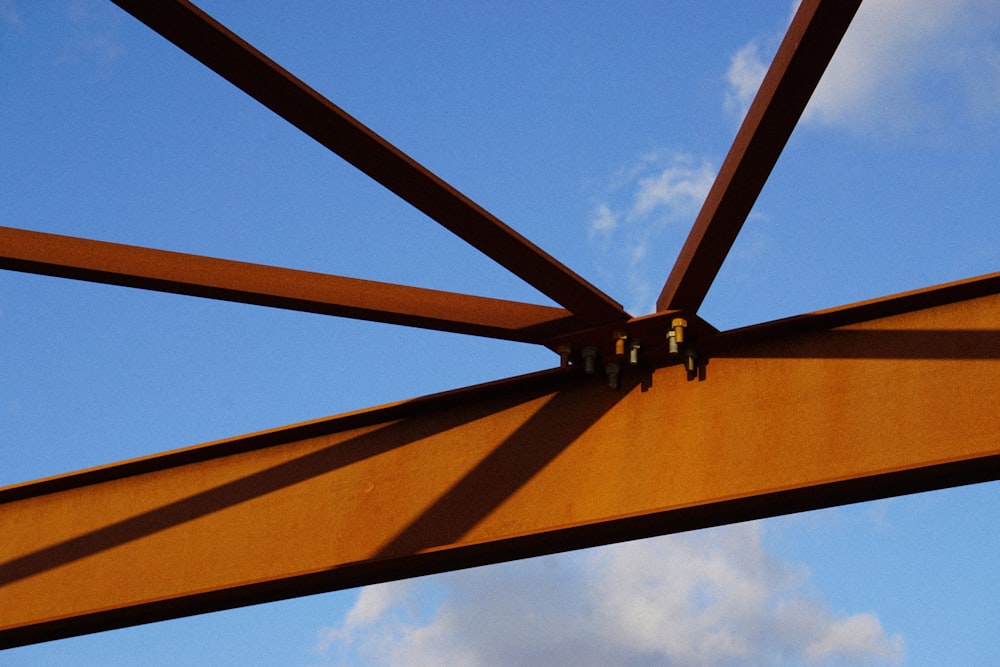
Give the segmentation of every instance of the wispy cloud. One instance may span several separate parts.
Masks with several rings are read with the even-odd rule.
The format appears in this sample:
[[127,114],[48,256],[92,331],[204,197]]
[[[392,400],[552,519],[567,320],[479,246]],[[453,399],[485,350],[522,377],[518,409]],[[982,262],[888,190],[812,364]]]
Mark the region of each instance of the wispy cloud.
[[645,156],[629,168],[620,170],[612,179],[607,191],[593,205],[588,227],[591,240],[600,246],[603,265],[597,269],[615,286],[614,293],[627,295],[630,310],[636,314],[651,312],[658,288],[666,278],[666,273],[713,182],[716,169],[710,162],[685,153],[655,152]]
[[759,44],[755,41],[751,41],[736,52],[732,57],[726,75],[727,88],[725,94],[724,106],[727,111],[741,117],[745,115],[767,71],[767,65],[761,56]]
[[[890,133],[910,132],[935,117],[949,116],[956,101],[965,113],[1000,114],[1000,47],[993,36],[1000,23],[1000,6],[990,0],[957,0],[949,3],[936,0],[865,0],[809,104],[803,121],[867,132]],[[767,67],[758,39],[749,42],[732,56],[724,99],[725,110],[743,115]]]
[[903,638],[888,635],[874,613],[837,614],[810,588],[807,570],[767,554],[759,522],[725,528],[613,546],[579,554],[448,574],[433,580],[445,593],[437,607],[421,613],[416,601],[422,585],[392,585],[364,589],[342,624],[324,631],[320,647],[325,659],[376,665],[426,665],[459,664],[475,667],[516,664],[631,665],[727,665],[740,664],[807,665],[898,664],[903,658]]

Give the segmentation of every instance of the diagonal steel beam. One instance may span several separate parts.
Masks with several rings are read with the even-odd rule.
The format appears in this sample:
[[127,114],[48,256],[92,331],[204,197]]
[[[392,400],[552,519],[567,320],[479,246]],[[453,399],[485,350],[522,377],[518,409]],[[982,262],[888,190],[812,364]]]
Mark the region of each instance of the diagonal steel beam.
[[185,0],[113,0],[119,6],[271,110],[491,258],[590,325],[600,325],[629,318],[620,305],[438,177],[238,37],[206,13]]
[[800,5],[701,209],[657,301],[657,310],[698,310],[806,105],[856,12],[862,0],[804,0]]
[[515,341],[539,343],[555,335],[563,335],[579,329],[583,324],[567,311],[558,308],[329,275],[17,229],[0,227],[0,269],[5,269],[201,297]]
[[[843,326],[734,343],[709,359],[702,381],[691,381],[675,366],[632,372],[617,391],[569,370],[543,373],[0,489],[0,648],[381,581],[756,518],[1000,478],[1000,346],[996,346],[1000,296],[995,293],[923,308],[915,300],[888,306],[896,314]],[[964,333],[964,349],[941,350],[926,341]],[[891,336],[892,356],[872,357],[867,349]],[[856,353],[841,344],[847,334]]]

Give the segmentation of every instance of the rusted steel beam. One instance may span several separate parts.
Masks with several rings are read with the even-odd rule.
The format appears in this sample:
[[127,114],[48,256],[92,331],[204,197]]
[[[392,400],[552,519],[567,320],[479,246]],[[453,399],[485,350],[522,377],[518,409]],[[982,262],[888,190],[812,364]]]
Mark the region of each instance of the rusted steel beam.
[[[700,337],[699,348],[707,354],[724,355],[730,351],[757,342],[783,338],[794,335],[842,327],[899,314],[1000,294],[1000,273],[994,273],[851,304],[721,332],[710,332]],[[948,337],[947,348],[957,348],[956,354],[961,355],[961,334]],[[875,355],[887,353],[870,349],[866,351],[859,350],[857,355],[871,354]]]
[[262,54],[200,9],[183,0],[113,0],[116,4],[296,127],[558,303],[592,326],[629,318],[620,305],[357,120]]
[[[410,576],[816,508],[1000,478],[1000,346],[996,345],[1000,296],[993,294],[819,331],[790,334],[731,347],[711,358],[696,381],[674,366],[626,373],[618,392],[569,368],[211,444],[0,490],[0,646],[14,645]],[[963,350],[926,344],[960,335]],[[870,348],[896,350],[893,355],[871,356]]]
[[9,228],[0,226],[0,268],[19,271],[194,296],[508,340],[537,343],[553,335],[567,334],[584,326],[566,310],[557,308],[330,275]]
[[803,0],[752,103],[701,210],[657,301],[657,310],[698,310],[813,92],[856,12],[862,0]]

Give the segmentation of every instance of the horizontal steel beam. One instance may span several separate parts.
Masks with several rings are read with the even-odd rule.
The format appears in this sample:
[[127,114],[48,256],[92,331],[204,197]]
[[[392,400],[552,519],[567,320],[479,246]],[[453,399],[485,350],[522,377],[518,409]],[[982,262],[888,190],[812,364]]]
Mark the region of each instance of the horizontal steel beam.
[[617,302],[562,264],[334,104],[186,0],[113,0],[116,4],[300,130],[342,158],[592,326],[628,319],[628,315]]
[[[776,335],[717,349],[693,380],[678,367],[627,370],[617,391],[570,368],[341,416],[26,484],[0,490],[0,646],[15,645],[375,582],[863,500],[1000,478],[1000,295],[986,295],[916,310],[897,307],[895,314],[830,329]],[[896,350],[893,355],[870,355],[871,348]]]
[[508,340],[539,343],[555,335],[564,335],[580,329],[584,325],[568,311],[558,308],[254,264],[17,229],[0,227],[0,269],[12,270],[194,296]]
[[[700,338],[697,347],[710,356],[727,355],[729,350],[739,350],[750,344],[763,341],[786,338],[793,335],[838,328],[905,313],[1000,294],[1000,273],[994,273],[846,305],[721,332],[710,332]],[[857,358],[862,358],[866,354],[874,354],[875,350],[871,349],[864,353],[858,351]],[[948,348],[954,348],[957,337],[950,337]],[[906,353],[906,348],[900,348],[899,353]],[[963,354],[960,347],[955,354]]]
[[699,213],[687,239],[657,301],[657,311],[677,309],[698,311],[763,187],[860,4],[862,0],[803,0],[768,70]]

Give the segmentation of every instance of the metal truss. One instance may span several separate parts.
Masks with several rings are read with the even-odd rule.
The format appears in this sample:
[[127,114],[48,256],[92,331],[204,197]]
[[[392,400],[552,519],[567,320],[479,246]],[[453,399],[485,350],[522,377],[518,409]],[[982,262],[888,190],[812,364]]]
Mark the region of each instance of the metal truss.
[[657,302],[658,313],[638,318],[185,0],[115,0],[121,7],[295,126],[562,306],[547,307],[0,227],[0,268],[543,345],[561,355],[558,369],[0,489],[0,648],[300,595],[785,513],[1000,478],[1000,414],[989,408],[1000,396],[995,323],[1000,307],[1000,273],[730,331],[717,331],[697,311],[861,1],[806,0],[801,4]]

